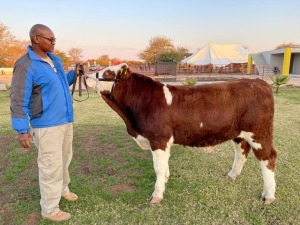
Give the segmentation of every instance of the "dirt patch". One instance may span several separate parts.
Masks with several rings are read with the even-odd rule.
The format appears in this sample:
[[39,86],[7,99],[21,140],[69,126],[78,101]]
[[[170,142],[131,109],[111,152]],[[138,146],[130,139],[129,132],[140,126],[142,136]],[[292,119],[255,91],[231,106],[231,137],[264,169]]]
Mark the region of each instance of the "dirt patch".
[[[80,162],[80,166],[76,168],[76,172],[82,174],[89,174],[93,171],[92,160],[95,159],[103,159],[107,160],[112,163],[122,164],[126,162],[123,157],[119,153],[125,149],[118,148],[114,143],[101,143],[99,139],[95,134],[93,128],[92,131],[84,133],[82,137],[80,137],[80,141],[81,145],[78,147],[74,147],[74,158]],[[107,167],[103,172],[109,176],[116,176],[116,169],[113,165],[109,163]],[[87,153],[89,157],[81,158],[81,154],[76,154],[76,152],[80,152]]]
[[116,185],[110,186],[108,189],[110,192],[116,195],[118,195],[123,192],[128,191],[132,191],[136,190],[136,187],[133,186],[128,184],[118,184]]
[[5,205],[1,203],[0,204],[0,223],[7,225],[14,224],[11,222],[15,220],[13,219],[17,217],[17,216],[15,212],[11,210],[7,207],[5,207]]
[[121,160],[121,157],[119,157],[118,152],[121,150],[112,143],[107,143],[103,144],[99,142],[99,138],[96,136],[95,136],[94,132],[92,133],[85,133],[83,137],[82,138],[82,146],[77,149],[82,151],[87,152],[93,156],[100,157],[108,158],[116,160]]
[[31,212],[27,218],[23,221],[22,225],[37,225],[42,218],[40,214],[40,213],[34,211],[32,212]]

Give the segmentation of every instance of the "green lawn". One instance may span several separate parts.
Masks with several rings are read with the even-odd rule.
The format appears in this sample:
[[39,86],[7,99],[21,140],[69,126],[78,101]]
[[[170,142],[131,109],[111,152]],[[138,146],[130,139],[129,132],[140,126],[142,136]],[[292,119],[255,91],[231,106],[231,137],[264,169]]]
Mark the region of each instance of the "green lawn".
[[[152,164],[152,156],[150,151],[142,151],[127,133],[123,122],[114,111],[109,108],[100,97],[93,93],[86,102],[74,102],[75,111],[74,136],[74,156],[71,166],[71,190],[79,195],[79,201],[72,203],[61,200],[61,209],[71,213],[72,219],[62,224],[198,224],[300,224],[300,198],[299,194],[300,178],[299,166],[300,156],[300,88],[282,88],[278,94],[274,94],[275,98],[275,120],[274,145],[278,152],[276,176],[277,187],[276,200],[272,205],[266,206],[259,200],[263,184],[261,171],[256,159],[251,152],[240,177],[233,182],[228,180],[223,177],[231,168],[234,156],[232,143],[227,142],[215,147],[213,151],[203,148],[192,148],[175,145],[171,150],[170,167],[171,176],[167,185],[163,201],[156,205],[150,205],[148,199],[153,191],[155,180],[155,175]],[[37,154],[35,146],[28,150],[21,148],[17,141],[15,132],[11,129],[9,109],[9,93],[0,91],[0,224],[53,224],[41,219],[39,201],[38,172],[36,160]]]

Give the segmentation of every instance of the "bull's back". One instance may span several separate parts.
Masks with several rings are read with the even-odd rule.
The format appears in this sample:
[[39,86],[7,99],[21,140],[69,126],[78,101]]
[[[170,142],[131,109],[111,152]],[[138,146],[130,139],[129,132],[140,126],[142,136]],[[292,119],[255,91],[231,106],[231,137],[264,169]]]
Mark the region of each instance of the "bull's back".
[[237,137],[241,131],[258,132],[262,124],[267,123],[266,125],[272,128],[274,109],[274,105],[273,96],[269,85],[265,82],[259,79],[255,80],[245,79],[206,85],[200,85],[193,87],[169,87],[173,97],[173,102],[170,108],[171,121],[175,143],[184,145],[201,146],[214,145]]

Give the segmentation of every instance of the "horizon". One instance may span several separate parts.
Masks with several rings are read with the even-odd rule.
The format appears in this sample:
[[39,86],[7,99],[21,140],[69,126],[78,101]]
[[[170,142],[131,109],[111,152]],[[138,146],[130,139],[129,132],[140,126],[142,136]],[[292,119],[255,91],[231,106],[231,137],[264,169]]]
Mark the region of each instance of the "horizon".
[[239,2],[232,0],[223,1],[213,0],[208,2],[191,0],[182,1],[176,0],[166,0],[162,2],[155,0],[144,2],[131,0],[127,1],[116,0],[110,3],[88,0],[83,3],[78,0],[70,1],[64,0],[54,0],[50,2],[42,2],[34,0],[23,1],[11,0],[1,5],[1,11],[0,20],[18,40],[29,40],[28,32],[34,24],[40,23],[44,24],[52,29],[57,39],[56,49],[66,52],[72,48],[79,48],[83,50],[83,60],[96,59],[103,55],[107,55],[111,58],[117,58],[121,60],[133,60],[142,61],[136,55],[148,47],[150,39],[157,36],[161,36],[171,39],[175,47],[186,47],[192,54],[209,43],[226,44],[237,44],[248,47],[251,53],[272,50],[279,44],[292,42],[298,44],[300,37],[300,32],[297,27],[300,16],[298,12],[300,2],[293,0],[286,1],[274,0]]

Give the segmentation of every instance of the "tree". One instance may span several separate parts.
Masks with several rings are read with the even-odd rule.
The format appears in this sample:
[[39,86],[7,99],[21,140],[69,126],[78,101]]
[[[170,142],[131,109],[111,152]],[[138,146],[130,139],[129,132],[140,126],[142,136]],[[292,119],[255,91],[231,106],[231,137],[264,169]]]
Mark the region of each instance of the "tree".
[[99,64],[102,66],[109,66],[110,59],[108,55],[101,55],[98,59]]
[[276,51],[277,49],[290,48],[300,48],[300,44],[292,43],[294,42],[290,42],[288,43],[284,43],[280,44],[275,47]]
[[149,46],[143,51],[138,54],[139,58],[143,60],[147,63],[151,63],[151,64],[155,63],[158,59],[159,55],[164,52],[167,52],[171,50],[175,50],[175,48],[172,42],[169,38],[162,36],[158,36],[151,38],[149,42]]
[[11,42],[14,38],[14,36],[10,33],[8,29],[4,24],[0,23],[0,66],[5,66],[8,55],[7,53],[8,45],[9,47]]
[[12,35],[8,28],[8,27],[1,23],[0,24],[0,66],[5,67],[12,67],[17,59],[22,56],[26,52],[26,48],[29,44],[31,42],[27,41],[21,41],[16,39],[14,35]]
[[61,51],[57,49],[55,49],[54,52],[54,54],[61,58],[62,60],[62,62],[64,66],[65,67],[69,66],[71,64],[70,59],[65,52]]
[[191,53],[189,53],[189,50],[183,47],[177,47],[177,50],[174,49],[165,51],[160,54],[158,58],[158,61],[165,62],[179,62],[185,58],[191,55]]
[[71,48],[68,52],[68,53],[70,60],[71,63],[74,64],[79,62],[82,61],[82,56],[83,58],[82,52],[83,50],[79,48]]
[[26,47],[30,44],[29,41],[21,41],[14,39],[16,40],[12,40],[11,44],[7,47],[6,51],[7,55],[6,56],[6,60],[5,65],[8,67],[13,67],[13,66],[18,58],[19,58],[27,52],[27,48]]
[[182,54],[179,52],[175,50],[169,50],[164,52],[163,52],[159,55],[158,60],[158,61],[163,62],[180,62],[183,58]]
[[177,46],[177,51],[181,53],[183,58],[182,59],[186,58],[192,55],[191,51],[190,53],[189,50],[187,48],[179,46],[178,48]]

